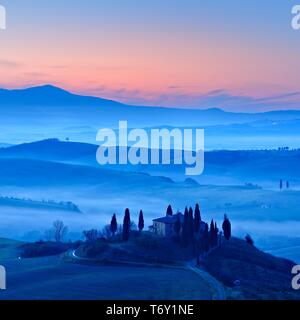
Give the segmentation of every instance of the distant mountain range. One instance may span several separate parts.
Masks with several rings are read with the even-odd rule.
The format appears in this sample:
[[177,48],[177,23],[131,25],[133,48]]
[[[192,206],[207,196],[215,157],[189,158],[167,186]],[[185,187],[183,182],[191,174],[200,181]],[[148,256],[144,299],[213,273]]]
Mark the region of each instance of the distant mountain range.
[[204,128],[206,132],[206,149],[233,149],[272,148],[282,146],[298,147],[298,143],[300,135],[300,111],[295,110],[277,111],[261,113],[241,113],[227,112],[217,108],[203,110],[137,106],[126,105],[115,101],[92,97],[76,95],[54,86],[46,85],[20,90],[10,90],[0,89],[0,123],[1,127],[0,138],[1,143],[15,144],[55,137],[61,139],[68,138],[75,141],[94,143],[97,131],[101,128],[117,128],[120,120],[128,120],[128,127],[135,128],[171,127],[182,128]]
[[[136,106],[130,106],[114,101],[93,97],[76,95],[54,86],[48,85],[25,89],[13,90],[0,89],[0,114],[9,113],[9,110],[15,110],[22,113],[40,112],[40,116],[43,116],[45,112],[52,116],[54,110],[60,116],[59,111],[63,114],[66,112],[70,114],[75,111],[79,112],[78,117],[85,113],[87,119],[96,115],[98,121],[109,112],[115,119],[134,120],[143,125],[155,123],[157,125],[196,125],[210,125],[223,124],[242,123],[265,120],[283,120],[300,119],[300,111],[294,110],[276,111],[261,113],[241,113],[227,112],[217,108],[203,110],[154,107]],[[72,114],[72,118],[76,118],[76,114]]]
[[114,101],[99,98],[76,95],[57,87],[49,85],[44,85],[46,86],[33,87],[25,89],[18,89],[14,90],[0,89],[0,97],[1,105],[10,107],[15,106],[29,106],[27,107],[40,106],[38,107],[47,106],[102,106],[100,107],[109,106],[122,106],[122,104]]

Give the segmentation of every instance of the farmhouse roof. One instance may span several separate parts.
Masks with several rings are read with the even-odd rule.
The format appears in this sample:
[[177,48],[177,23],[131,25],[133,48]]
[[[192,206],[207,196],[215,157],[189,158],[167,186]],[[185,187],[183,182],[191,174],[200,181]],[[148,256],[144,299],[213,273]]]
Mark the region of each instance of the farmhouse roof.
[[185,222],[184,221],[184,215],[181,213],[177,213],[177,214],[170,216],[166,216],[161,218],[155,219],[154,218],[153,222],[159,222],[167,224],[172,224],[176,223],[177,219],[179,218],[181,223]]

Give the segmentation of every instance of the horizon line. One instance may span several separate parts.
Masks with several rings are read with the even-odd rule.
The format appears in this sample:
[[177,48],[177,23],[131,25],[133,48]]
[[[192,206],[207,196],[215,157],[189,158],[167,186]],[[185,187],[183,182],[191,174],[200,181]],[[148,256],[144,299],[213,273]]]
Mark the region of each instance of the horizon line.
[[[236,110],[238,111],[227,110],[221,107],[208,107],[200,108],[202,107],[182,106],[175,105],[171,106],[154,105],[142,104],[135,104],[123,102],[113,98],[112,99],[94,95],[86,93],[86,94],[78,92],[68,89],[66,89],[62,86],[55,85],[50,83],[45,83],[43,84],[32,85],[26,86],[22,86],[15,88],[0,87],[0,92],[3,91],[13,92],[14,91],[24,91],[33,89],[50,88],[56,89],[71,95],[81,97],[92,98],[120,104],[121,105],[131,107],[151,108],[164,109],[176,110],[199,111],[220,111],[225,113],[242,114],[262,114],[278,112],[300,112],[300,109],[295,108],[283,109],[265,110],[259,111],[255,110],[251,111],[246,111]],[[300,94],[300,93],[296,92],[295,94]],[[242,95],[239,97],[243,97]]]

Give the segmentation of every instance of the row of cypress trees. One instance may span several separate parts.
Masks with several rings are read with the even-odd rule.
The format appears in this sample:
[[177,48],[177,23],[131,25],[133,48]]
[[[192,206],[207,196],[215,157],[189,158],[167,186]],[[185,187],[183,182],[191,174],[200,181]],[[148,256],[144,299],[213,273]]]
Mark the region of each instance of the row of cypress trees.
[[[182,224],[179,217],[174,225],[174,233],[181,237],[181,241],[184,247],[187,247],[191,244],[195,245],[195,242],[201,242],[201,249],[205,252],[218,245],[218,240],[219,230],[217,226],[217,223],[212,220],[209,228],[206,222],[204,226],[204,230],[200,231],[202,221],[201,216],[200,207],[197,203],[194,210],[190,206],[189,210],[186,206],[184,214],[184,220]],[[123,241],[128,241],[130,236],[130,232],[132,225],[129,208],[128,207],[125,211],[123,222],[122,235]],[[228,241],[231,236],[231,224],[227,216],[225,215],[222,227],[224,236]],[[116,215],[115,213],[111,219],[110,230],[113,235],[118,231],[118,225]],[[141,232],[144,228],[144,215],[141,209],[139,215],[138,230]],[[174,212],[170,204],[167,209],[167,216],[172,216]]]
[[[130,210],[127,208],[125,211],[123,222],[122,233],[122,237],[123,241],[128,241],[130,236],[130,231],[132,227],[132,224],[130,214]],[[110,230],[114,236],[118,229],[117,217],[116,219],[116,214],[115,213],[111,219]],[[140,210],[138,228],[140,232],[144,229],[144,217],[143,212],[144,211]]]
[[[206,223],[202,223],[200,208],[199,204],[196,204],[194,211],[190,206],[189,210],[187,207],[185,208],[183,225],[181,222],[179,216],[174,226],[174,231],[176,235],[181,237],[181,241],[184,247],[187,247],[191,244],[200,243],[202,251],[207,252],[209,249],[217,246],[219,241],[218,237],[219,235],[219,230],[217,226],[217,223],[212,220],[210,226]],[[231,224],[227,216],[225,214],[224,221],[222,227],[224,236],[228,241],[231,236]],[[173,211],[171,205],[169,205],[167,209],[167,216],[173,216]],[[201,226],[201,222],[203,227],[201,234],[199,233]]]

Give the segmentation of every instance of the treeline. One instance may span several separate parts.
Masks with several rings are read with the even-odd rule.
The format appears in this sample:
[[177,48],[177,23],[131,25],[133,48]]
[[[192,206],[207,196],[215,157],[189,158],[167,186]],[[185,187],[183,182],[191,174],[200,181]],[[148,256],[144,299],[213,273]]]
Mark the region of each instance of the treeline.
[[[227,241],[231,238],[231,224],[226,214],[222,225],[223,232],[220,231],[217,224],[214,220],[211,221],[210,226],[206,223],[202,221],[199,203],[197,205],[196,203],[194,211],[192,207],[188,209],[186,206],[184,213],[184,219],[183,223],[181,223],[179,214],[177,214],[177,220],[174,226],[174,231],[178,238],[180,238],[182,245],[186,248],[192,245],[197,254],[197,259],[199,259],[201,255],[204,256],[208,254],[211,250],[217,247],[221,244],[222,238],[222,234]],[[173,211],[171,205],[169,205],[167,209],[167,216],[173,216]]]
[[121,235],[122,241],[126,242],[129,241],[131,231],[137,231],[142,232],[145,226],[144,221],[144,215],[142,210],[140,210],[139,215],[139,220],[137,226],[131,219],[130,209],[126,208],[122,224],[119,224],[117,220],[116,214],[113,215],[111,219],[110,225],[105,226],[101,231],[94,229],[82,232],[86,240],[91,242],[96,240],[100,238],[107,238],[114,237],[117,235]]
[[[199,204],[196,204],[194,210],[192,207],[188,208],[186,206],[184,213],[182,223],[180,214],[176,214],[177,219],[173,226],[174,235],[179,239],[183,247],[187,248],[187,247],[192,246],[199,255],[204,255],[210,252],[214,248],[218,247],[221,243],[223,235],[226,240],[231,239],[231,224],[227,216],[225,214],[221,232],[213,219],[210,224],[203,222],[202,219]],[[127,207],[124,214],[123,223],[121,224],[118,223],[116,214],[113,215],[111,219],[110,225],[106,226],[101,232],[94,230],[84,231],[84,236],[87,241],[93,241],[102,237],[106,238],[115,237],[118,233],[119,239],[126,243],[130,238],[131,231],[137,231],[142,232],[145,226],[144,219],[144,215],[142,209],[139,213],[138,226],[131,219],[130,211]],[[173,210],[171,204],[167,208],[166,213],[167,217],[173,216]]]

